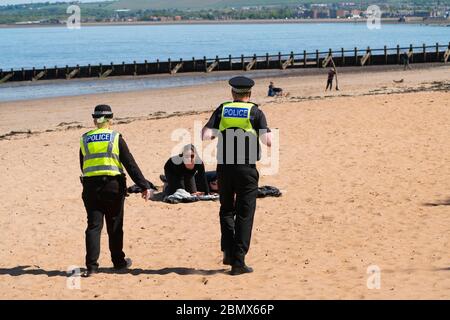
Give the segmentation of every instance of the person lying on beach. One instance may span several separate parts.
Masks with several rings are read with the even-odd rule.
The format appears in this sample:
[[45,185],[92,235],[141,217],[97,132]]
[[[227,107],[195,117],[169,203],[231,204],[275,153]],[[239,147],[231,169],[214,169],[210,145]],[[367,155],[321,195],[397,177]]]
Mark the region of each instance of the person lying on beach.
[[210,190],[206,179],[204,163],[199,156],[194,145],[189,144],[185,146],[180,154],[168,159],[164,167],[164,172],[166,183],[164,190],[165,195],[172,195],[179,189],[183,189],[192,194],[193,195],[209,194]]
[[273,82],[270,82],[268,93],[268,96],[271,97],[278,96],[282,96],[283,94],[283,89],[281,88],[275,87]]

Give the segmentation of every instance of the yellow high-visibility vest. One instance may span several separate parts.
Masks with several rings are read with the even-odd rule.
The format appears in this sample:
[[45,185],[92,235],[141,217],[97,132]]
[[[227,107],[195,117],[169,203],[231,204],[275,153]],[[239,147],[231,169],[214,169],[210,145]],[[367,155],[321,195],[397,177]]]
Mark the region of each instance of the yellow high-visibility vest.
[[115,176],[123,174],[123,166],[119,157],[119,133],[108,129],[95,129],[84,134],[81,138],[80,145],[83,156],[83,177],[104,176]]
[[250,116],[251,110],[254,105],[253,103],[243,102],[230,102],[223,104],[222,109],[221,120],[219,125],[219,129],[221,132],[227,129],[232,128],[239,128],[247,132],[252,133],[256,135],[256,132],[253,127],[250,120]]

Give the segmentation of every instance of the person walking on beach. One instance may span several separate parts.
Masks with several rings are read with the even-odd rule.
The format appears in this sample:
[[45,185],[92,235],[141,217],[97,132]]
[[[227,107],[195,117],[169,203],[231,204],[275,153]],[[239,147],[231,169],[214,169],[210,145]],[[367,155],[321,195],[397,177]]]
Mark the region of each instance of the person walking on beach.
[[327,92],[328,88],[329,88],[331,92],[333,84],[333,80],[336,74],[336,70],[334,68],[330,68],[328,72],[328,76],[326,88],[325,92],[326,90]]
[[118,270],[125,269],[131,265],[131,259],[126,259],[123,250],[123,227],[124,203],[126,192],[126,180],[124,172],[124,166],[133,180],[143,191],[142,196],[146,201],[152,197],[153,191],[141,172],[120,133],[111,130],[111,122],[113,115],[110,105],[97,105],[92,115],[96,129],[90,131],[81,136],[79,157],[82,174],[81,180],[83,187],[82,197],[87,213],[86,248],[86,270],[82,277],[88,277],[98,272],[98,260],[100,252],[100,240],[104,217],[105,217],[109,241],[109,247],[114,268]]
[[270,148],[272,136],[267,124],[266,117],[256,104],[250,102],[251,94],[251,89],[254,85],[254,80],[244,77],[234,77],[229,82],[232,88],[233,102],[227,102],[219,106],[214,112],[202,131],[202,140],[209,140],[218,137],[217,167],[220,201],[221,249],[224,255],[223,263],[232,266],[231,275],[237,275],[254,272],[252,268],[246,265],[245,257],[249,250],[257,198],[259,174],[256,167],[256,163],[260,158],[260,150],[259,139]]

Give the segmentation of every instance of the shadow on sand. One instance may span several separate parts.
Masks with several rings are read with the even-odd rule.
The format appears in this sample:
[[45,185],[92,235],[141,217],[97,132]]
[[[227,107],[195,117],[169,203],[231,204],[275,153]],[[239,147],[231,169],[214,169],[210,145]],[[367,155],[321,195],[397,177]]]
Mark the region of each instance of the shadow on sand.
[[[112,268],[100,268],[98,273],[111,274],[130,274],[134,276],[143,275],[166,275],[172,273],[180,275],[205,275],[203,276],[213,275],[221,273],[227,273],[226,269],[209,270],[181,267],[170,267],[172,268],[154,269],[144,269],[138,268],[122,270],[116,270]],[[13,276],[34,275],[45,275],[49,277],[68,277],[72,274],[65,271],[57,270],[47,270],[34,266],[24,265],[26,266],[19,266],[11,268],[0,268],[0,276],[7,275]]]
[[426,203],[422,204],[425,206],[450,206],[450,197],[444,200],[439,200],[434,202]]

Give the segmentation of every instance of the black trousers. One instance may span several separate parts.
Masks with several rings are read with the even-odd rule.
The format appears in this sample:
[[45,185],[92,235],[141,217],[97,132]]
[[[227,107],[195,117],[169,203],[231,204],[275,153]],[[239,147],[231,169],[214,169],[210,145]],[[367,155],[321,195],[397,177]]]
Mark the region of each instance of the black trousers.
[[125,262],[125,255],[123,251],[123,222],[126,180],[122,177],[94,177],[92,178],[84,178],[83,183],[83,192],[82,197],[87,213],[86,246],[86,265],[87,269],[92,270],[98,269],[98,260],[100,253],[100,245],[101,233],[103,226],[103,218],[105,217],[112,261],[115,266],[123,265]]
[[232,257],[234,266],[241,266],[245,265],[245,257],[249,250],[257,198],[258,188],[259,173],[254,165],[218,165],[217,169],[221,207],[220,208],[221,242],[221,250]]
[[332,89],[333,83],[333,79],[328,79],[327,82],[326,90],[328,90],[329,87],[331,91]]
[[193,173],[187,173],[181,176],[177,175],[170,171],[166,170],[164,171],[167,182],[167,186],[164,191],[167,195],[171,195],[176,192],[177,189],[185,189],[188,193],[193,193],[197,192],[195,178]]

